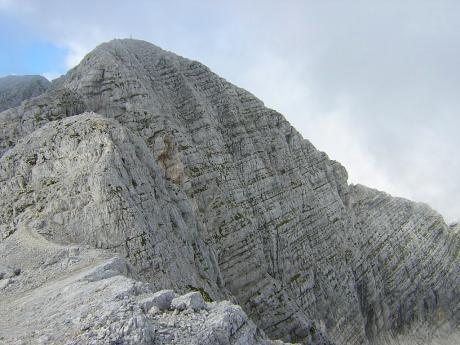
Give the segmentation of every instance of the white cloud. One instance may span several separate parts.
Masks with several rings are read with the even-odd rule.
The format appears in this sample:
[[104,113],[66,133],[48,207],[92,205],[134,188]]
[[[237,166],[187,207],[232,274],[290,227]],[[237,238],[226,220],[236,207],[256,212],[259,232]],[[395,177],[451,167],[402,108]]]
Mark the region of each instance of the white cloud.
[[44,76],[46,78],[50,81],[51,81],[61,76],[61,74],[56,72],[46,72],[41,75]]
[[19,14],[23,14],[27,13],[30,14],[34,12],[36,5],[36,4],[27,0],[0,0],[0,10],[7,12],[15,13]]
[[77,65],[83,58],[91,49],[85,45],[83,45],[77,42],[67,43],[67,47],[69,50],[69,52],[66,57],[66,62],[65,60],[66,65],[69,69]]
[[293,126],[297,129],[319,149],[328,153],[331,159],[340,161],[348,170],[350,183],[359,183],[371,186],[395,195],[409,198],[413,197],[410,190],[392,181],[379,165],[375,156],[366,149],[365,128],[361,128],[354,120],[352,112],[353,106],[350,99],[345,94],[330,100],[331,106],[326,110],[321,108],[315,99],[312,90],[315,85],[308,86],[308,75],[302,75],[302,65],[294,65],[273,56],[268,53],[263,53],[263,61],[255,61],[249,70],[244,81],[247,87],[252,90],[258,90],[257,95],[263,99],[266,105],[279,111],[287,116]]

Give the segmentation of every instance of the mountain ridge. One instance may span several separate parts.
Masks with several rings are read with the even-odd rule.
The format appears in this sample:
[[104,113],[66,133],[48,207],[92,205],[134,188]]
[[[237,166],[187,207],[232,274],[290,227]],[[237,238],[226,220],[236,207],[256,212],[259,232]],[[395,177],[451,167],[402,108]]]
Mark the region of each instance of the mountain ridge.
[[50,83],[45,77],[36,75],[25,75],[23,76],[11,75],[0,78],[0,112],[9,108],[19,106],[22,101],[28,99],[38,96],[46,91],[50,85]]
[[[437,329],[447,326],[451,335],[458,331],[459,317],[458,232],[448,227],[439,215],[430,209],[360,186],[348,186],[346,169],[313,147],[277,112],[267,108],[250,93],[229,83],[198,62],[183,58],[143,41],[115,40],[99,46],[64,76],[52,82],[48,92],[0,114],[1,147],[4,153],[1,164],[12,180],[21,171],[26,181],[32,181],[31,194],[45,198],[83,198],[72,194],[75,187],[61,177],[46,190],[37,178],[37,169],[49,160],[57,160],[56,148],[43,143],[47,151],[40,153],[39,147],[28,153],[21,139],[31,135],[51,121],[55,121],[61,132],[66,133],[65,118],[89,111],[114,119],[123,127],[139,136],[140,144],[150,157],[141,160],[155,172],[142,173],[158,177],[143,185],[152,185],[152,196],[157,194],[157,181],[164,181],[162,197],[142,198],[138,182],[124,173],[118,176],[115,192],[122,199],[111,217],[96,203],[90,207],[96,217],[85,214],[76,204],[65,210],[45,208],[46,216],[16,214],[15,207],[2,215],[2,233],[12,237],[18,224],[45,221],[44,229],[62,237],[63,229],[74,229],[67,236],[76,236],[79,224],[90,235],[92,219],[101,217],[99,234],[113,234],[94,239],[72,237],[72,242],[106,250],[113,247],[111,240],[124,241],[130,238],[129,231],[142,228],[135,223],[146,217],[144,236],[117,253],[128,257],[135,271],[158,288],[186,289],[188,285],[202,289],[216,299],[229,298],[241,305],[248,315],[270,338],[313,343],[331,342],[342,344],[392,343],[396,338],[422,325],[430,325],[424,341],[433,341]],[[97,183],[89,192],[89,200],[113,198],[103,181],[126,169],[129,155],[123,155],[105,167],[115,174],[90,175]],[[32,169],[9,170],[7,156],[16,150],[23,156],[37,157]],[[15,184],[3,190],[5,204],[28,208]],[[148,205],[147,200],[162,202],[168,199],[174,214],[149,214],[163,206]],[[160,223],[178,233],[177,244],[184,238],[186,245],[177,247],[167,231],[161,229]],[[96,133],[97,129],[78,123],[78,133]],[[184,254],[186,260],[171,272],[169,268]],[[154,241],[158,236],[165,238],[163,250]],[[45,222],[58,217],[60,225],[52,227]],[[85,162],[75,163],[76,172],[84,171]],[[143,170],[140,160],[128,169]],[[120,226],[115,219],[132,219],[127,224]],[[66,150],[79,148],[69,139]],[[130,215],[131,209],[140,210]]]

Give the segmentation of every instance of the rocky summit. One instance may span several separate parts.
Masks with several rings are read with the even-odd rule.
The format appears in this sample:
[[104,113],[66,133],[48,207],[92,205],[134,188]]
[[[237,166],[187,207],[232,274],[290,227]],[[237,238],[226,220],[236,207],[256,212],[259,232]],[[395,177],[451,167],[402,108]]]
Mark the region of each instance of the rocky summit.
[[103,43],[86,56],[79,65],[38,92],[14,92],[14,101],[2,101],[18,88],[12,79],[1,79],[0,98],[4,111],[0,113],[0,344],[277,344],[288,343],[352,345],[363,344],[460,344],[460,227],[446,224],[442,217],[428,206],[392,196],[361,185],[348,185],[346,169],[303,138],[280,113],[268,108],[252,94],[229,83],[198,62],[186,59],[143,41],[127,39]]

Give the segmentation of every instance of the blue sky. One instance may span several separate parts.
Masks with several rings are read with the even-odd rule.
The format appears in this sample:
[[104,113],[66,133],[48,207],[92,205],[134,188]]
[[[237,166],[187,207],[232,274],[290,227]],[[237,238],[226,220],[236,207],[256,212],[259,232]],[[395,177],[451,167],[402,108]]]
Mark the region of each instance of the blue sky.
[[29,29],[13,18],[9,17],[8,15],[0,14],[0,75],[19,74],[50,74],[54,75],[66,73],[67,67],[65,61],[69,49],[57,45],[52,42],[37,36]]
[[225,1],[221,0],[134,0],[130,1],[112,0],[0,0],[0,74],[35,73],[55,77],[77,64],[83,56],[100,43],[115,38],[133,37],[146,40],[179,54],[202,62],[224,78],[250,91],[271,107],[283,113],[298,130],[315,145],[348,168],[350,183],[360,183],[417,201],[429,203],[450,221],[460,219],[460,159],[458,155],[460,119],[460,67],[460,2],[453,0],[393,0],[383,1],[353,0],[284,0]]

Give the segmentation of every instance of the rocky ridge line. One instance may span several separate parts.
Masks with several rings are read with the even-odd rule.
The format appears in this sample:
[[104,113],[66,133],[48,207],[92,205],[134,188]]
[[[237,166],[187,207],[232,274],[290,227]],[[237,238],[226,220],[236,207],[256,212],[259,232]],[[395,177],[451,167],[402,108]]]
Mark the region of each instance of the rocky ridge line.
[[[145,42],[133,40],[115,40],[98,47],[65,76],[54,82],[46,94],[0,114],[1,146],[4,152],[14,146],[2,158],[2,193],[5,204],[1,229],[8,243],[22,226],[29,226],[52,241],[84,243],[93,247],[113,250],[127,256],[142,279],[155,284],[157,289],[168,288],[184,292],[190,286],[204,291],[216,299],[229,298],[240,304],[252,320],[272,338],[293,341],[320,343],[329,337],[338,344],[394,343],[424,326],[423,342],[437,341],[439,328],[455,336],[459,323],[459,232],[447,225],[438,214],[429,208],[360,186],[349,186],[345,169],[300,136],[279,113],[267,108],[251,94],[230,84],[199,63],[182,58]],[[50,121],[78,114],[84,110],[94,111],[117,121],[87,118],[82,122],[73,118],[45,126]],[[58,182],[46,185],[45,176],[53,176]],[[45,205],[46,209],[37,214],[35,205]],[[82,190],[82,181],[89,181],[88,188]],[[20,139],[45,125],[28,138]],[[29,205],[30,195],[36,200]],[[89,173],[95,163],[98,168]]]

